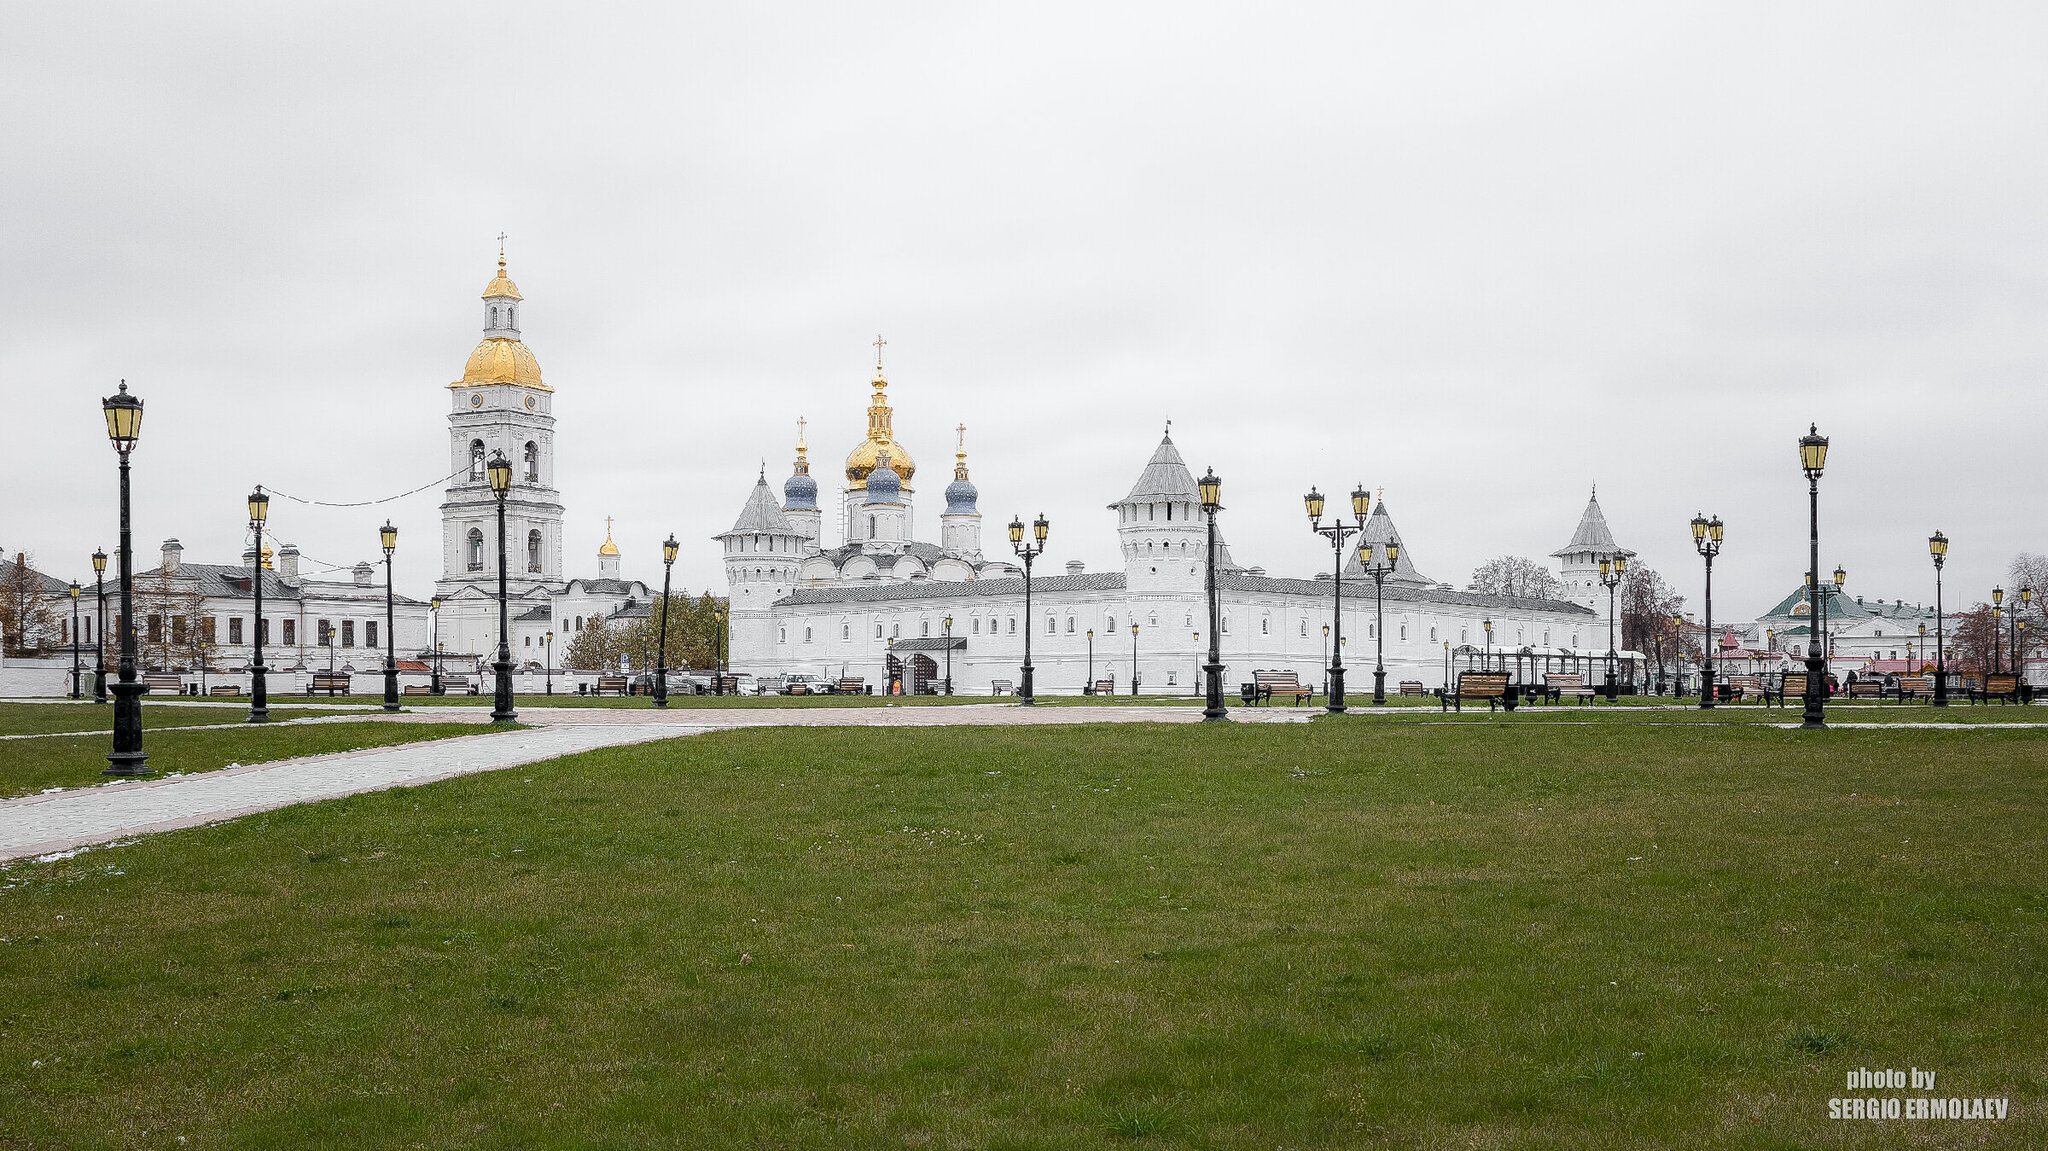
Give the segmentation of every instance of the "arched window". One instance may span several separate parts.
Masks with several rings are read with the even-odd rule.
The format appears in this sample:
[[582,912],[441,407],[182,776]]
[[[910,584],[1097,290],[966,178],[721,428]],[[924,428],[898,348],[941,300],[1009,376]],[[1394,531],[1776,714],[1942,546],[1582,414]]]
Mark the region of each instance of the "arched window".
[[1106,631],[1110,634],[1114,634],[1117,629],[1117,621],[1115,616],[1112,614],[1106,617]]
[[787,643],[787,626],[778,627],[778,643]]
[[471,571],[482,571],[484,566],[484,537],[480,528],[471,528],[467,536],[467,569]]
[[808,644],[813,642],[813,631],[811,627],[807,625],[804,629],[804,643]]
[[1308,624],[1305,618],[1300,621],[1299,630],[1299,635],[1305,638],[1308,634]]
[[1065,629],[1068,634],[1074,634],[1076,630],[1075,618],[1070,616],[1066,618],[1066,627]]
[[507,327],[512,328],[516,328],[516,307],[508,307],[507,312]]
[[1262,617],[1261,622],[1261,635],[1270,634],[1270,617]]
[[490,307],[490,327],[494,329],[498,327],[499,309],[495,306]]
[[1046,620],[1047,630],[1047,635],[1056,634],[1057,630],[1057,618],[1048,616]]
[[930,620],[920,620],[920,635],[928,637],[930,634]]
[[1016,617],[1008,617],[1008,630],[1010,634],[1015,634],[1017,630],[1017,622]]
[[541,551],[542,541],[542,533],[537,528],[529,531],[527,542],[528,572],[533,573],[538,573],[542,571]]
[[1429,634],[1429,639],[1432,644],[1438,642],[1438,630],[1435,626],[1431,626]]
[[901,634],[901,626],[900,622],[891,622],[891,638],[900,638]]
[[879,639],[883,639],[883,626],[879,621],[874,624],[874,638]]
[[842,623],[842,641],[850,641],[850,624],[846,623]]
[[976,635],[980,634],[980,619],[977,617],[971,620],[971,633]]
[[525,444],[523,452],[525,465],[525,480],[529,482],[538,482],[540,478],[538,467],[538,449],[536,443],[530,441]]
[[481,439],[471,441],[470,450],[470,470],[468,478],[472,481],[482,481],[485,477],[484,471],[485,445]]
[[1405,623],[1400,626],[1399,637],[1400,641],[1405,642],[1407,641],[1407,627]]

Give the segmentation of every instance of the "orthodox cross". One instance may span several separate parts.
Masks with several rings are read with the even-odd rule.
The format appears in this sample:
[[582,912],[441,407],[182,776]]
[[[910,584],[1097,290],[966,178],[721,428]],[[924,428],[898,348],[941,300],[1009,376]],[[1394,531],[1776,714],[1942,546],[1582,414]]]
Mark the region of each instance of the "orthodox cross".
[[498,238],[500,245],[500,262],[504,262],[505,252],[505,243],[508,236],[502,232]]
[[956,427],[957,437],[957,443],[956,450],[964,454],[964,437],[965,425],[962,423]]
[[883,355],[882,350],[886,342],[879,333],[873,346],[877,349],[877,371],[881,370],[883,365]]
[[805,448],[805,433],[806,421],[802,416],[797,421],[799,433],[798,449],[801,453]]
[[607,540],[609,541],[612,537],[612,533],[613,517],[607,516],[606,518],[607,532]]

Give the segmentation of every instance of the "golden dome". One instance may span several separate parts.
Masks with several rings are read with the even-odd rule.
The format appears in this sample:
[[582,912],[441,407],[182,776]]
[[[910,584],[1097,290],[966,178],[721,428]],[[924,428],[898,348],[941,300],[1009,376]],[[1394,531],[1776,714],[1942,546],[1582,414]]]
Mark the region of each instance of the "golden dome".
[[886,398],[887,381],[878,366],[872,384],[874,390],[869,409],[869,433],[867,439],[849,454],[846,463],[847,490],[865,490],[867,476],[874,470],[878,456],[886,451],[892,468],[899,475],[904,490],[910,490],[916,467],[913,458],[901,445],[893,440],[892,413]]
[[598,551],[599,556],[616,556],[620,554],[612,538],[611,529],[611,517],[607,517],[607,539]]
[[487,299],[496,298],[523,299],[514,283],[507,277],[504,258],[501,256],[496,276],[488,285],[482,298]]
[[450,388],[498,384],[516,384],[544,392],[554,390],[543,382],[541,371],[533,354],[521,341],[507,337],[488,337],[481,341],[467,361],[462,379],[450,384]]

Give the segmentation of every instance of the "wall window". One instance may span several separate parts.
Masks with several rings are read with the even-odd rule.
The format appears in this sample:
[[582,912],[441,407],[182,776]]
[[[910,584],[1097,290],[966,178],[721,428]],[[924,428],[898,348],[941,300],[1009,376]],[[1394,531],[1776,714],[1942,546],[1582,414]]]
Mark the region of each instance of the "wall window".
[[1543,633],[1543,643],[1546,647],[1550,645],[1551,639],[1551,632],[1547,629]]
[[171,627],[172,643],[182,646],[187,640],[187,622],[185,616],[177,616],[171,618]]
[[[282,626],[282,641],[286,646],[296,645],[295,628],[295,619],[284,619]],[[268,641],[268,619],[259,622],[259,628],[265,640]]]
[[1306,619],[1300,620],[1299,631],[1299,635],[1305,638],[1308,634],[1308,624]]
[[217,621],[215,617],[207,616],[199,620],[200,636],[203,643],[210,645],[217,642]]
[[882,623],[877,621],[874,626],[874,638],[879,639],[884,638],[883,627]]
[[331,621],[324,619],[317,620],[316,633],[318,646],[331,646],[335,641],[335,636]]
[[842,640],[846,641],[850,640],[850,624],[842,622]]
[[342,631],[342,647],[355,647],[355,620],[344,620],[341,625]]
[[375,621],[368,621],[365,625],[365,645],[372,648],[377,647],[379,642],[379,623]]
[[243,643],[244,620],[240,617],[231,617],[229,621],[229,645],[239,645]]
[[529,482],[538,482],[540,478],[538,467],[538,448],[535,442],[529,441],[524,445],[523,454],[525,466],[525,480]]
[[533,637],[530,634],[523,637],[523,646],[529,648],[532,646],[532,641]]
[[485,479],[485,444],[480,438],[471,442],[470,449],[470,472],[468,478],[472,481],[480,481]]
[[[1147,626],[1155,628],[1159,626],[1156,613],[1148,615]],[[1228,619],[1227,614],[1224,617],[1223,630],[1226,634],[1228,631]]]
[[1438,642],[1438,627],[1432,626],[1429,632],[1429,640],[1432,644]]
[[972,634],[980,635],[980,621],[977,616],[970,621],[970,629]]
[[542,571],[541,558],[542,534],[538,529],[529,530],[527,542],[528,572],[533,573],[538,573]]
[[1169,670],[1167,674],[1167,686],[1174,686],[1177,682],[1177,672],[1173,670]]
[[1270,634],[1270,617],[1262,617],[1261,622],[1261,635]]
[[901,638],[901,625],[900,621],[891,621],[891,638]]
[[787,644],[787,627],[778,627],[778,643]]
[[804,629],[804,637],[803,642],[808,644],[813,642],[813,631],[811,626],[806,625]]
[[930,620],[920,620],[920,636],[930,636]]
[[146,634],[150,643],[164,643],[164,625],[163,616],[152,614],[146,617]]
[[1399,636],[1400,641],[1405,642],[1408,637],[1406,624],[1400,625]]
[[1469,642],[1469,626],[1461,626],[1459,633],[1460,638],[1459,641],[1461,645]]
[[467,571],[482,571],[484,566],[484,537],[480,528],[471,528],[467,536]]
[[1008,630],[1009,634],[1016,634],[1017,628],[1017,619],[1014,617],[1008,617]]
[[1047,635],[1055,634],[1057,631],[1057,618],[1050,616],[1046,617]]

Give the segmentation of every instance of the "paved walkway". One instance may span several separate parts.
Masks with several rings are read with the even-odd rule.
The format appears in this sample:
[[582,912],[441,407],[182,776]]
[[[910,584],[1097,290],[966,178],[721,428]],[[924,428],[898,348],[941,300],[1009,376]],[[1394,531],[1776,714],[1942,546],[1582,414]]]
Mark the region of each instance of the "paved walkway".
[[[0,860],[46,855],[144,834],[185,828],[296,804],[528,764],[596,749],[744,727],[799,726],[987,726],[1200,721],[1200,709],[1182,706],[1042,707],[991,704],[921,707],[688,709],[526,708],[519,715],[528,728],[272,762],[191,775],[120,783],[0,801]],[[380,711],[293,722],[388,721],[487,725],[489,707],[429,707],[390,716]],[[1238,717],[1264,722],[1306,722],[1315,709],[1270,709]]]

